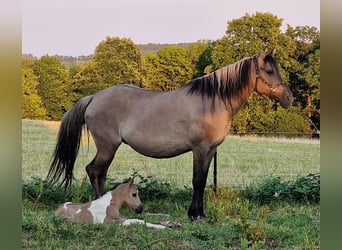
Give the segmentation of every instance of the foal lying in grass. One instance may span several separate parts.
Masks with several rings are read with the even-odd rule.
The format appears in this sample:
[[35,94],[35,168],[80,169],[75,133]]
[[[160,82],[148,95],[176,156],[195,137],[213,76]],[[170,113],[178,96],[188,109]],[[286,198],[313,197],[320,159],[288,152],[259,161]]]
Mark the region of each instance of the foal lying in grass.
[[141,213],[143,210],[141,201],[138,194],[138,190],[134,182],[134,178],[130,178],[128,182],[119,185],[114,189],[108,192],[101,197],[93,201],[86,203],[77,203],[67,202],[61,205],[55,212],[55,216],[65,216],[68,220],[73,222],[94,224],[99,223],[120,223],[125,226],[137,223],[144,224],[148,227],[160,229],[165,229],[165,226],[148,223],[142,220],[134,219],[125,219],[121,218],[119,210],[125,203],[137,213]]

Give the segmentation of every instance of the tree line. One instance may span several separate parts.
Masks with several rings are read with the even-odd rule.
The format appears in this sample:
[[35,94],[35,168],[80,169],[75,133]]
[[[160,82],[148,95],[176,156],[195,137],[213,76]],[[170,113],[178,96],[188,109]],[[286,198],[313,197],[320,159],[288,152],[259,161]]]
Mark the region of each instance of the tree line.
[[[78,62],[70,63],[73,58],[44,55],[38,59],[33,57],[23,56],[22,65],[22,118],[37,119],[59,120],[65,111],[71,108],[76,101],[85,96],[93,94],[108,87],[121,83],[132,84],[140,87],[157,91],[167,91],[176,89],[193,79],[235,62],[243,58],[258,54],[266,48],[278,50],[276,57],[282,77],[287,82],[295,97],[294,106],[287,110],[277,107],[269,99],[253,94],[249,101],[233,120],[232,127],[233,132],[244,133],[286,132],[293,135],[307,133],[320,130],[320,31],[314,27],[304,26],[292,27],[288,24],[285,32],[281,31],[282,19],[270,13],[257,13],[228,21],[225,35],[220,39],[214,41],[208,40],[202,40],[188,44],[167,45],[159,44],[155,46],[151,44],[145,46],[144,51],[129,38],[107,37],[98,44],[93,55],[88,57],[82,56],[78,58]],[[69,63],[63,63],[66,59]]]

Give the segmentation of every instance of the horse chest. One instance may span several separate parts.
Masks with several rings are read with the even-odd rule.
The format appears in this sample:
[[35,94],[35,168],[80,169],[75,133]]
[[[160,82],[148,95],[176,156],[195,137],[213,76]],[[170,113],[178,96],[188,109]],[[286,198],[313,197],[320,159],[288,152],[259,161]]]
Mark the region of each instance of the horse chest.
[[207,140],[213,142],[221,143],[225,138],[228,132],[230,127],[231,121],[228,114],[224,112],[220,113],[214,114],[208,114],[202,117],[199,122],[198,127],[199,132],[198,133],[202,138],[200,139]]
[[93,222],[94,224],[99,223],[104,223],[104,220],[106,216],[106,212],[107,208],[110,204],[110,202],[112,198],[111,192],[109,192],[99,199],[91,202],[91,203],[88,209],[86,210],[90,212],[93,218]]

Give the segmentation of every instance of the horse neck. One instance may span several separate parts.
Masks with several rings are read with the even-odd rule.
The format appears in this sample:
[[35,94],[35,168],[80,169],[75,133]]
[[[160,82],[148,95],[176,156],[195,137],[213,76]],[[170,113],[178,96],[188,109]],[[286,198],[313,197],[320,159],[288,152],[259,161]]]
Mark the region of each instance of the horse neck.
[[117,211],[119,215],[119,210],[122,206],[124,202],[122,198],[121,197],[120,191],[117,189],[119,188],[115,189],[111,191],[112,195],[112,199],[110,203],[110,205],[111,205],[113,209],[117,210]]
[[254,90],[254,86],[253,79],[251,79],[248,85],[244,91],[243,92],[241,96],[234,96],[231,101],[230,104],[231,104],[230,109],[229,111],[231,112],[233,116],[240,110],[250,97],[252,94]]
[[[210,74],[211,79],[219,79],[218,81],[214,80],[214,83],[219,90],[216,91],[222,96],[226,95],[221,90],[229,91],[224,98],[219,98],[225,105],[226,110],[234,116],[241,108],[246,102],[249,98],[254,90],[255,80],[254,72],[252,67],[253,63],[252,58],[245,58],[233,64],[227,66],[216,71]],[[218,105],[222,106],[222,102]]]

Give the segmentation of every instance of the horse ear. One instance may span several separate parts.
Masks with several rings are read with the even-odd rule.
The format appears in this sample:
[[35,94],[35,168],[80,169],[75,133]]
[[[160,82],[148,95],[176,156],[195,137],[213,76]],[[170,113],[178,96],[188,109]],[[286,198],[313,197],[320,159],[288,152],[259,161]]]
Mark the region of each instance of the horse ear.
[[129,183],[128,181],[129,185],[133,185],[134,183],[134,177],[132,178],[131,176],[129,179]]
[[265,58],[267,54],[267,48],[265,48],[264,52],[260,53],[259,57],[258,55],[258,60],[263,61]]
[[276,53],[276,49],[274,47],[271,52],[271,56],[274,57]]
[[267,46],[266,48],[265,46],[264,53],[267,54],[268,50]]

